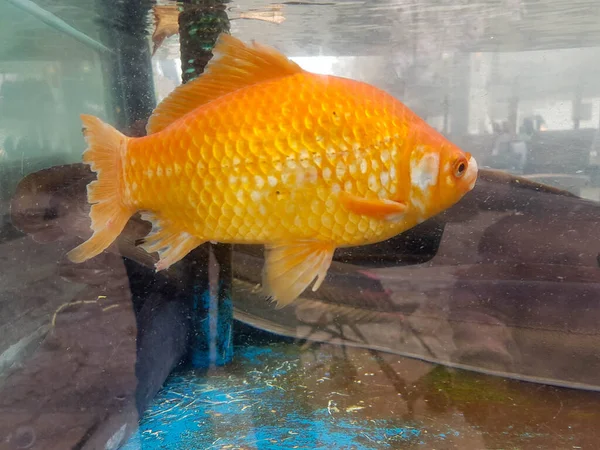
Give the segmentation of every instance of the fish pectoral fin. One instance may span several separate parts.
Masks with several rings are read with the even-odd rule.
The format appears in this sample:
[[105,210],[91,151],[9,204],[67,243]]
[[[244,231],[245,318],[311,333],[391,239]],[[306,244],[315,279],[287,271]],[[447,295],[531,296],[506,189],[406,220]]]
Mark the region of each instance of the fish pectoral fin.
[[387,220],[394,221],[405,212],[407,204],[404,203],[385,199],[371,199],[355,196],[345,192],[341,192],[339,197],[342,204],[346,209],[353,213],[367,216],[383,220]]
[[186,232],[176,229],[167,221],[160,219],[158,215],[148,212],[143,212],[141,215],[142,220],[149,221],[152,225],[152,229],[148,235],[143,239],[139,246],[149,253],[159,252],[159,261],[154,265],[157,271],[166,269],[186,256],[192,250],[205,242],[205,241]]
[[332,243],[316,241],[303,241],[287,244],[265,245],[265,264],[263,272],[263,289],[266,295],[272,298],[276,303],[278,309],[293,302],[308,286],[316,278],[312,290],[316,291],[324,280],[331,263],[335,247]]

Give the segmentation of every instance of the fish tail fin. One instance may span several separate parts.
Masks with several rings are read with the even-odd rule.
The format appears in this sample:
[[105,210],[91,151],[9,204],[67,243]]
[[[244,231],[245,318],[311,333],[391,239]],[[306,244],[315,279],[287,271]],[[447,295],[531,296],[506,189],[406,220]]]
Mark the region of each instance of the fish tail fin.
[[87,260],[101,253],[119,236],[131,216],[136,209],[123,203],[122,159],[130,139],[109,125],[90,115],[81,115],[84,135],[88,144],[88,148],[83,155],[83,161],[88,164],[97,175],[97,179],[89,184],[87,188],[87,197],[91,207],[90,212],[92,235],[89,239],[69,252],[67,256],[72,262],[79,263]]

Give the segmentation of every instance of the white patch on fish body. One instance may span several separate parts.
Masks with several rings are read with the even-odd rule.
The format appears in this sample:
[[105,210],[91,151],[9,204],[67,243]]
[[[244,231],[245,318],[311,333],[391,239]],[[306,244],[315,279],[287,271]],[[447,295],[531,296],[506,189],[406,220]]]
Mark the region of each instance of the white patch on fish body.
[[318,172],[317,168],[311,165],[307,168],[307,177],[309,182],[315,184],[318,180]]
[[478,166],[476,160],[471,155],[471,157],[468,162],[468,165],[467,170],[465,174],[465,178],[468,179],[472,178],[472,180],[469,186],[469,189],[473,189],[475,185],[477,179],[478,171]]
[[382,186],[386,187],[388,185],[389,181],[389,173],[385,171],[382,171],[380,174],[380,179]]
[[345,164],[341,161],[339,161],[336,166],[336,175],[338,180],[341,180],[344,176],[346,172],[346,168]]
[[439,166],[439,155],[436,153],[431,152],[427,153],[419,159],[411,159],[410,166],[411,172],[410,174],[412,186],[421,190],[422,191],[426,191],[428,187],[436,184],[438,180]]
[[414,208],[418,210],[419,212],[424,213],[426,208],[426,207],[425,203],[418,198],[414,197],[413,197],[411,202]]
[[368,178],[368,188],[372,191],[374,192],[378,190],[378,183],[375,174],[371,173]]
[[398,223],[401,222],[404,217],[404,213],[397,213],[393,214],[390,214],[385,216],[385,219],[390,222],[394,223]]
[[299,187],[303,185],[305,180],[305,173],[303,169],[299,167],[296,170],[295,176],[296,186],[298,186]]
[[362,174],[366,174],[368,167],[367,162],[364,158],[360,163],[360,170]]
[[390,174],[389,172],[390,177],[390,181],[392,184],[396,184],[397,181],[396,174],[397,176],[396,167],[392,165],[392,166],[390,169]]

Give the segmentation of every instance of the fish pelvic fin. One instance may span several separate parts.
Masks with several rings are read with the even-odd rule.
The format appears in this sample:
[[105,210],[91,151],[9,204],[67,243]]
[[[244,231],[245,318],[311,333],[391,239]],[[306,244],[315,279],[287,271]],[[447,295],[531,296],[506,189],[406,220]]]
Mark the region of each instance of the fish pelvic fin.
[[327,242],[313,241],[302,241],[288,244],[265,245],[265,265],[263,271],[263,292],[276,302],[276,307],[280,308],[290,304],[300,296],[309,285],[317,278],[311,290],[316,291],[324,280],[331,263],[335,249],[335,245]]
[[67,256],[72,262],[81,263],[99,254],[112,244],[124,228],[135,209],[123,203],[122,182],[122,159],[130,139],[96,117],[89,115],[81,115],[83,126],[84,136],[88,144],[88,148],[83,154],[83,159],[97,175],[97,179],[89,183],[87,189],[87,199],[91,206],[90,213],[92,236],[86,241],[69,252]]
[[159,215],[151,212],[143,212],[141,216],[142,220],[149,221],[152,225],[152,229],[148,235],[143,239],[139,246],[149,253],[157,252],[159,256],[159,260],[155,265],[156,272],[166,269],[183,258],[192,250],[206,241],[176,228],[171,222],[161,219]]
[[304,71],[297,64],[275,49],[254,42],[248,45],[230,35],[222,33],[218,38],[212,52],[213,56],[200,76],[176,88],[156,107],[148,121],[147,126],[148,134],[159,132],[198,107],[237,90],[254,84],[295,74]]

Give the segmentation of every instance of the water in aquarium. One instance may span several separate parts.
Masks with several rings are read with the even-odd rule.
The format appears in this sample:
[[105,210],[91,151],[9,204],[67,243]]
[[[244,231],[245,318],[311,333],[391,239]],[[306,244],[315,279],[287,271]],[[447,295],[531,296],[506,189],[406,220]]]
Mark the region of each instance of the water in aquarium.
[[0,448],[45,450],[322,449],[594,449],[600,446],[600,5],[596,0],[374,0],[232,1],[210,0],[0,0]]

